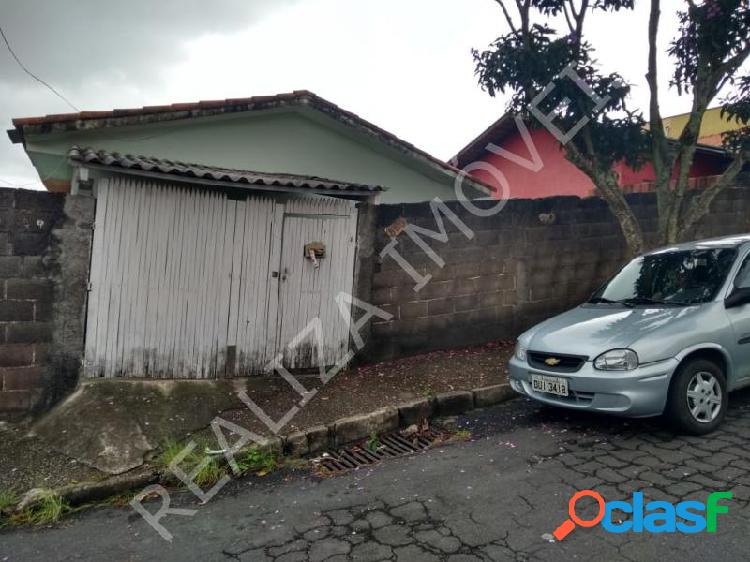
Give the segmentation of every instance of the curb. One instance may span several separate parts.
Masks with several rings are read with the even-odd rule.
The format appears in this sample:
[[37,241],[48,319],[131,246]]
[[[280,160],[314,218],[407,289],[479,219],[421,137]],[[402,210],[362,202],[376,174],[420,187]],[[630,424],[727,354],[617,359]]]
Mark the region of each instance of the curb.
[[314,454],[368,437],[373,433],[378,434],[386,433],[416,424],[422,420],[455,415],[505,402],[517,396],[508,383],[504,383],[479,388],[469,391],[457,391],[441,393],[429,398],[417,398],[393,407],[381,408],[372,412],[340,419],[326,426],[322,425],[291,434],[282,439],[282,452],[286,455],[297,455]]
[[[317,453],[368,437],[373,434],[383,434],[416,424],[425,419],[459,414],[505,402],[517,396],[507,382],[467,391],[457,391],[441,393],[434,396],[414,399],[396,406],[381,408],[369,413],[342,418],[327,425],[319,425],[282,437],[275,436],[266,439],[265,443],[247,449],[260,448],[277,452],[284,456],[300,456]],[[158,482],[161,476],[160,470],[146,468],[135,474],[114,476],[100,482],[85,482],[61,487],[53,490],[72,506],[99,501],[115,495]]]

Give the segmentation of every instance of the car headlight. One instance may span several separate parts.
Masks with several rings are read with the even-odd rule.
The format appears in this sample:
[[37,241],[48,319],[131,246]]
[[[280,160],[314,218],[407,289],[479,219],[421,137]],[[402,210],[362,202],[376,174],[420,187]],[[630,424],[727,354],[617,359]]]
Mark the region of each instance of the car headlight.
[[635,369],[638,365],[638,357],[636,352],[630,349],[612,349],[598,356],[594,361],[594,367],[599,370],[616,371],[626,371]]
[[520,361],[524,361],[524,363],[527,359],[526,349],[521,345],[520,341],[517,341],[514,353],[515,357]]

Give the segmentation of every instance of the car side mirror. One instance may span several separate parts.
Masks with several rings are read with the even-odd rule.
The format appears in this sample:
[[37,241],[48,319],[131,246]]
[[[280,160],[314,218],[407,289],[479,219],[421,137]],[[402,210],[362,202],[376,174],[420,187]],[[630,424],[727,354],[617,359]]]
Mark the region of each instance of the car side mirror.
[[742,306],[746,304],[750,303],[750,288],[734,288],[727,298],[725,300],[725,308],[730,308]]

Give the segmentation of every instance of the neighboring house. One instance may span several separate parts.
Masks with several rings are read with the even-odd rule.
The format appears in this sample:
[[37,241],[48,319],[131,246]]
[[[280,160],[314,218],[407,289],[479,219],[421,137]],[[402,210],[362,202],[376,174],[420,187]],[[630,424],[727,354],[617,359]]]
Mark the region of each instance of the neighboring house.
[[[707,110],[704,114],[699,132],[699,142],[706,145],[717,146],[722,146],[722,134],[726,132],[737,130],[744,126],[735,120],[731,120],[727,117],[721,115],[721,108],[712,108]],[[688,121],[690,113],[685,113],[663,118],[664,127],[667,137],[675,139],[679,137]]]
[[[306,91],[269,97],[15,119],[9,137],[23,146],[48,189],[96,199],[86,315],[84,375],[91,377],[177,377],[206,378],[247,375],[263,371],[277,356],[288,369],[334,365],[348,356],[350,341],[348,312],[351,300],[340,300],[342,294],[357,296],[360,281],[369,279],[365,265],[372,251],[373,226],[365,219],[375,198],[398,203],[453,198],[457,170],[354,115]],[[470,179],[466,187],[479,196],[490,189]],[[296,341],[311,326],[319,329]]]
[[[594,195],[594,185],[588,177],[566,158],[556,138],[544,128],[529,128],[529,134],[541,162],[541,169],[535,170],[509,159],[490,150],[490,143],[526,160],[531,160],[532,156],[521,135],[513,115],[506,114],[493,124],[461,150],[450,162],[461,168],[479,161],[486,162],[504,175],[512,198],[527,198],[531,199],[562,195],[585,197]],[[714,177],[723,171],[729,160],[722,149],[710,146],[699,146],[690,173],[691,185],[698,187],[710,183]],[[623,190],[627,192],[651,191],[655,176],[650,163],[635,171],[623,162],[614,166]],[[500,189],[498,179],[485,169],[478,169],[471,174],[483,182]]]
[[[287,94],[105,111],[94,111],[13,119],[14,128],[7,132],[13,142],[22,144],[48,190],[65,192],[70,189],[72,168],[66,155],[72,146],[89,147],[114,153],[136,155],[221,168],[328,178],[336,181],[379,185],[387,188],[380,201],[387,203],[418,202],[440,197],[445,200],[455,200],[454,186],[457,170],[390,133],[314,94],[303,90]],[[465,188],[467,197],[484,195],[487,187],[467,181]]]

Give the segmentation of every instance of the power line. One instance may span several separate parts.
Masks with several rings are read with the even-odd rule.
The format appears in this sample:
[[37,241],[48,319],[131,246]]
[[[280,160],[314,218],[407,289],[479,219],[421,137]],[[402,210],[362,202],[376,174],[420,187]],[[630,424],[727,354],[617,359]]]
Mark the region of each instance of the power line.
[[76,112],[81,111],[63,95],[48,83],[34,74],[26,67],[13,50],[1,26],[0,27],[0,36],[2,36],[8,50],[14,59],[23,71],[31,77],[49,89],[54,94],[61,99]]

